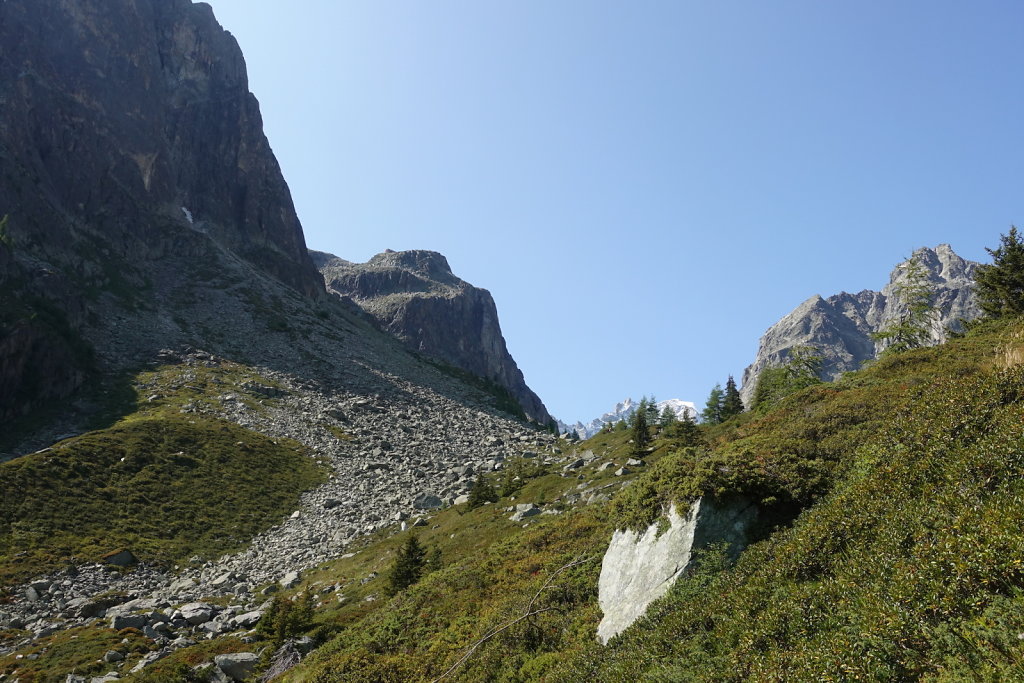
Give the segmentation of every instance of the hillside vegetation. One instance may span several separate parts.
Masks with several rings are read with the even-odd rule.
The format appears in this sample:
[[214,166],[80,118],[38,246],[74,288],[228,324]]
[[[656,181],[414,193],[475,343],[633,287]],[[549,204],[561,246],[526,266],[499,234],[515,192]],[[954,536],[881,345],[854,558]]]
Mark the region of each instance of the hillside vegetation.
[[[454,667],[444,680],[550,681],[685,680],[964,680],[1005,680],[1023,677],[1024,587],[1024,437],[1024,331],[1019,323],[989,323],[946,345],[885,357],[866,370],[791,396],[764,415],[747,415],[705,432],[711,447],[684,448],[661,459],[609,505],[593,505],[517,530],[487,508],[475,511],[474,545],[447,542],[444,566],[394,598],[365,602],[343,619],[322,610],[319,635],[327,644],[280,680],[301,681],[435,680]],[[740,492],[755,496],[778,513],[764,540],[749,547],[732,567],[714,550],[639,622],[604,648],[593,639],[600,613],[595,596],[600,558],[612,528],[654,520],[669,500],[684,502],[699,495],[728,496]],[[629,433],[602,434],[582,447],[618,440],[622,450]],[[380,557],[372,545],[364,554]]]
[[134,379],[137,390],[153,391],[150,401],[133,402],[127,415],[109,427],[67,439],[43,451],[0,463],[0,491],[15,492],[0,499],[0,585],[75,563],[94,561],[123,547],[131,550],[140,560],[168,565],[187,562],[194,554],[206,559],[243,547],[254,535],[276,523],[296,506],[299,494],[324,480],[324,473],[299,444],[285,439],[272,439],[222,419],[185,412],[201,405],[230,382],[252,381],[251,373],[240,366],[213,369],[168,367],[138,374]]

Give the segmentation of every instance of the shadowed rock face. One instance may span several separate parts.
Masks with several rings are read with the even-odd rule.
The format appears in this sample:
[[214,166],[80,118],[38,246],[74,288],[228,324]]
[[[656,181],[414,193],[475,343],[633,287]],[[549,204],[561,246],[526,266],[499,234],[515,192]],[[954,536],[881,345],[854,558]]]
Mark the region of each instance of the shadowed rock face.
[[[906,309],[893,295],[895,287],[905,278],[906,266],[905,262],[895,267],[890,276],[890,282],[880,291],[865,290],[855,294],[843,292],[825,299],[818,295],[808,299],[770,328],[760,340],[760,347],[755,360],[744,372],[741,394],[745,404],[750,406],[761,370],[785,363],[788,349],[802,345],[814,346],[823,359],[822,379],[832,380],[845,372],[858,369],[863,362],[874,358],[883,348],[869,336],[882,329],[905,313]],[[933,249],[923,248],[914,252],[927,274],[935,293],[933,303],[938,314],[931,329],[931,344],[945,342],[948,327],[959,328],[959,320],[976,318],[981,314],[972,288],[974,270],[978,264],[961,258],[945,243]]]
[[494,302],[489,292],[466,283],[453,274],[444,256],[432,251],[414,250],[401,252],[388,251],[377,255],[364,264],[355,264],[328,254],[312,252],[330,290],[353,301],[377,320],[380,326],[397,337],[414,350],[495,382],[509,391],[529,418],[546,425],[551,419],[541,401],[526,384],[522,373],[509,353],[502,335]]
[[157,261],[188,263],[209,255],[210,238],[263,273],[312,298],[322,295],[323,282],[308,256],[289,192],[263,132],[258,103],[248,89],[245,64],[234,38],[219,26],[209,6],[184,0],[7,0],[0,3],[0,216],[8,216],[7,238],[0,245],[0,421],[26,411],[37,402],[68,396],[85,380],[88,355],[80,336],[91,302],[115,289],[122,298],[161,287],[150,266]]
[[263,132],[258,103],[248,89],[245,65],[235,39],[218,25],[210,6],[181,0],[9,0],[0,5],[0,99],[4,113],[0,120],[0,186],[4,203],[0,211],[10,215],[12,236],[31,241],[46,258],[79,266],[88,253],[79,248],[91,239],[90,248],[106,249],[131,261],[175,254],[174,230],[204,230],[264,272],[311,296],[322,291],[322,283],[305,250],[304,238],[287,187]]

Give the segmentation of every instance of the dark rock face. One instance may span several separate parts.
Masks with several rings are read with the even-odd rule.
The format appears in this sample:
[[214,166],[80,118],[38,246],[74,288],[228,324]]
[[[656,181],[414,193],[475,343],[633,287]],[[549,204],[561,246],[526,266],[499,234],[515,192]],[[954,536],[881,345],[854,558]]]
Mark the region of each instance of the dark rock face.
[[[892,271],[889,283],[880,291],[865,290],[855,294],[843,292],[825,299],[818,295],[808,299],[770,328],[760,340],[760,348],[754,362],[744,372],[741,394],[746,405],[751,403],[761,370],[785,363],[788,349],[802,345],[814,346],[823,359],[822,379],[832,380],[845,372],[858,369],[864,361],[872,359],[884,348],[869,337],[907,311],[893,296],[893,289],[905,278],[906,266],[904,261]],[[943,244],[933,249],[923,248],[914,252],[927,274],[935,293],[933,303],[938,314],[931,329],[931,343],[940,343],[947,338],[947,327],[957,328],[959,319],[975,319],[980,313],[973,290],[973,274],[977,264],[959,257],[949,245]]]
[[[103,292],[126,296],[160,284],[148,281],[149,264],[166,259],[196,260],[211,251],[211,239],[258,270],[313,298],[323,293],[322,279],[310,260],[287,187],[264,134],[257,101],[248,90],[245,64],[235,39],[218,25],[209,6],[184,0],[8,0],[0,4],[0,217],[8,217],[0,264],[0,421],[43,400],[67,396],[83,381],[87,364],[75,347],[86,316],[86,298],[94,302]],[[53,313],[41,324],[38,318],[40,307]]]
[[313,252],[313,258],[323,274],[329,290],[349,298],[378,321],[380,326],[400,339],[412,349],[497,383],[512,395],[530,419],[546,425],[551,419],[542,402],[526,384],[522,373],[509,353],[502,335],[494,302],[489,292],[466,283],[453,274],[444,256],[436,252],[414,250],[402,252],[387,251],[374,257],[366,264],[355,264],[328,254]]
[[92,236],[101,248],[133,260],[175,253],[174,230],[206,230],[238,255],[296,289],[314,296],[323,288],[310,260],[286,185],[263,132],[258,103],[248,89],[245,65],[236,41],[218,25],[209,6],[184,0],[12,0],[0,4],[0,97],[5,115],[0,119],[0,185],[14,240],[21,238],[57,260]]

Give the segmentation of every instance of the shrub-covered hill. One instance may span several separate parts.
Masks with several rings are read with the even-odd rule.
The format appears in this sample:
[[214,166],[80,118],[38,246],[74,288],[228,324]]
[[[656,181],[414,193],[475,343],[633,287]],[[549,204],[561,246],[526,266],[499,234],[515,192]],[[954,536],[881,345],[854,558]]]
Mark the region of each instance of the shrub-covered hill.
[[[628,430],[601,434],[575,448],[596,456],[580,467],[546,466],[537,459],[512,462],[506,472],[489,475],[500,500],[472,509],[459,505],[442,510],[422,526],[398,533],[393,526],[356,545],[347,556],[304,573],[301,585],[278,594],[284,599],[314,596],[311,618],[265,616],[256,634],[222,636],[175,652],[125,681],[200,680],[191,668],[221,651],[265,651],[264,667],[283,665],[270,656],[285,638],[308,633],[318,647],[275,681],[301,682],[362,681],[488,681],[993,680],[1024,679],[1024,594],[1024,364],[1024,324],[992,322],[940,347],[889,356],[857,374],[789,396],[766,412],[743,416],[703,432],[704,445],[682,445],[661,434],[635,475],[615,476],[632,451]],[[747,548],[733,566],[715,549],[702,554],[698,569],[684,578],[637,623],[604,647],[595,642],[599,567],[613,528],[653,522],[669,502],[683,504],[700,495],[728,497],[742,492],[772,511],[761,541]],[[414,532],[430,557],[416,583],[392,592],[388,569]],[[34,666],[65,672],[68,648],[42,640]],[[76,641],[99,657],[107,635],[99,624]],[[513,521],[509,507],[538,502],[550,513]],[[13,653],[0,667],[25,672]],[[178,396],[166,406],[178,411]]]
[[[608,506],[590,506],[519,531],[512,530],[461,555],[456,545],[446,545],[444,566],[393,598],[364,604],[341,621],[321,610],[319,634],[327,643],[281,680],[298,681],[436,680],[458,664],[443,680],[553,681],[686,680],[1011,680],[1024,677],[1024,528],[1024,367],[1019,366],[1024,337],[1020,324],[990,324],[944,346],[891,356],[848,378],[794,395],[764,415],[750,415],[706,434],[713,449],[684,449],[662,459]],[[769,505],[788,495],[790,513],[805,505],[800,515],[746,550],[733,567],[713,551],[639,622],[604,647],[593,638],[600,613],[595,596],[600,557],[611,528],[653,517],[666,500],[730,494],[735,489],[756,493]],[[504,517],[478,518],[477,538],[487,538]],[[804,472],[816,478],[813,486],[800,487]]]
[[160,390],[147,402],[136,397],[118,408],[126,414],[107,427],[70,438],[42,451],[0,463],[0,536],[0,586],[73,564],[99,561],[105,555],[122,548],[130,549],[141,561],[169,566],[197,555],[205,560],[245,546],[253,536],[278,522],[296,506],[300,494],[325,480],[325,473],[300,444],[286,439],[273,439],[214,416],[180,412],[183,406],[203,403],[227,380],[238,382],[256,377],[252,372],[235,365],[214,370],[203,368],[189,369],[187,382],[180,368],[169,366],[141,373],[132,380]]

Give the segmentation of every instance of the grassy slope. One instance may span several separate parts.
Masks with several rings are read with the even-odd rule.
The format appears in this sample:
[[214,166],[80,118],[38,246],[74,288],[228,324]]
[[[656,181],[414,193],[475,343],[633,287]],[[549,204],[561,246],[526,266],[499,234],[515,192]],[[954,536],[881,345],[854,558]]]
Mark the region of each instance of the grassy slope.
[[[589,562],[558,576],[536,605],[559,608],[518,623],[483,644],[450,679],[511,681],[650,680],[898,680],[927,677],[956,681],[983,671],[991,681],[1023,676],[1024,642],[1016,638],[1024,629],[1024,531],[1024,457],[1024,370],[1005,367],[1024,345],[1019,325],[995,325],[963,340],[886,359],[838,383],[806,390],[763,416],[748,416],[709,432],[713,450],[687,450],[662,459],[608,507],[596,506],[554,519],[448,559],[448,566],[389,602],[378,603],[338,625],[341,632],[286,679],[294,681],[431,680],[450,667],[471,644],[520,613],[554,570],[578,555],[598,558],[613,526],[650,520],[665,501],[741,491],[786,510],[809,505],[801,516],[750,548],[733,568],[709,552],[703,570],[682,581],[638,624],[606,648],[595,644],[597,561]],[[493,534],[497,520],[480,519],[477,535]]]
[[[669,453],[671,444],[660,440],[651,468],[611,502],[534,520],[524,528],[508,521],[504,506],[543,499],[554,505],[576,490],[579,479],[535,472],[516,496],[473,511],[446,509],[418,531],[424,544],[442,549],[444,566],[398,596],[386,597],[383,576],[405,534],[372,538],[356,554],[307,573],[299,590],[315,590],[321,601],[312,632],[325,644],[280,681],[432,681],[457,662],[473,643],[484,641],[447,680],[477,681],[756,680],[1010,680],[1024,677],[1024,598],[1024,502],[1024,372],[1016,365],[1024,355],[1024,332],[1019,325],[993,325],[969,338],[887,359],[839,382],[806,390],[764,415],[750,415],[706,432],[712,448]],[[783,524],[730,568],[715,552],[707,553],[698,572],[680,581],[640,622],[604,648],[593,640],[600,613],[595,596],[599,561],[613,527],[653,519],[666,501],[685,501],[697,494],[728,495],[738,490],[774,506]],[[583,445],[603,457],[586,471],[587,487],[622,481],[595,468],[606,459],[624,462],[628,432],[601,435]],[[203,658],[188,648],[154,666],[153,675]],[[532,607],[545,611],[517,622],[538,592]],[[238,645],[216,639],[203,647],[233,649]],[[557,570],[578,557],[586,561],[559,574]],[[805,510],[794,522],[784,520],[801,505]]]
[[138,375],[137,387],[160,397],[140,405],[111,427],[68,439],[48,450],[0,464],[0,559],[0,583],[17,580],[76,561],[95,561],[108,552],[127,546],[143,561],[168,563],[185,563],[192,554],[207,558],[242,547],[251,536],[275,523],[296,506],[299,493],[323,481],[323,472],[295,442],[271,439],[217,418],[179,412],[183,404],[199,405],[240,381],[253,380],[252,372],[237,366],[214,368],[167,367]]

